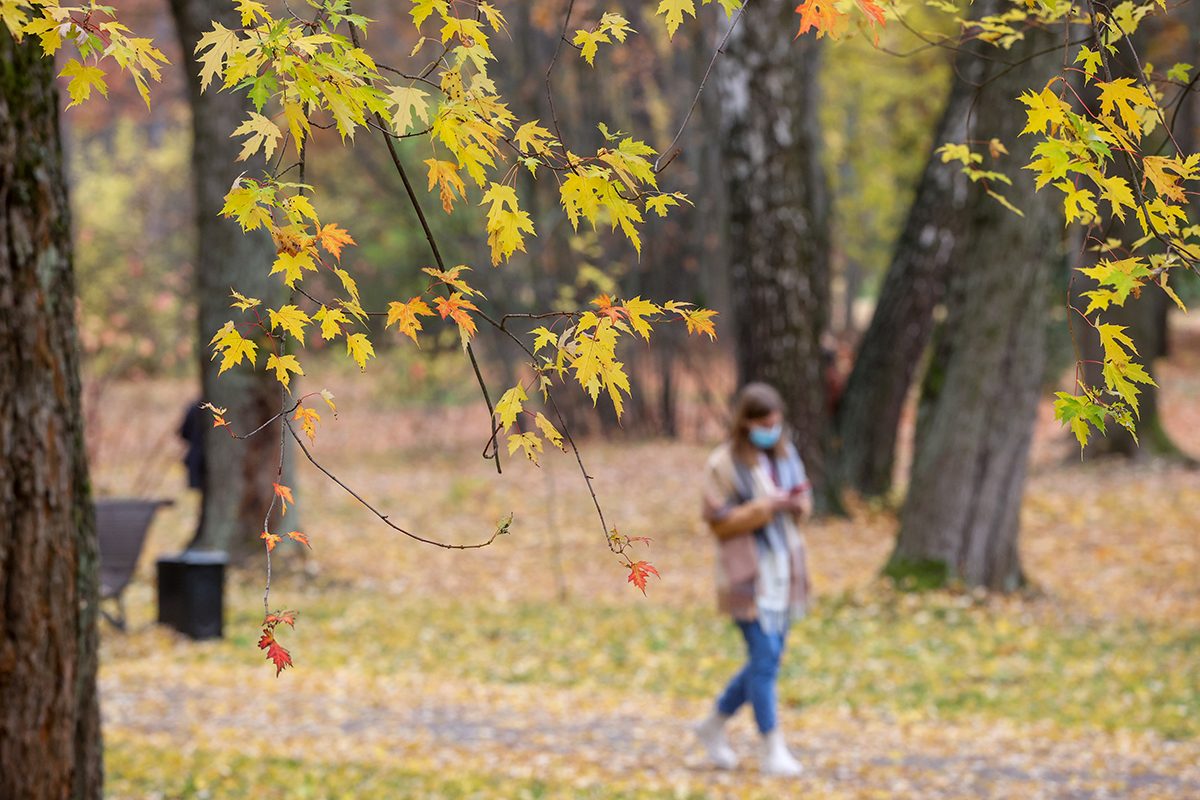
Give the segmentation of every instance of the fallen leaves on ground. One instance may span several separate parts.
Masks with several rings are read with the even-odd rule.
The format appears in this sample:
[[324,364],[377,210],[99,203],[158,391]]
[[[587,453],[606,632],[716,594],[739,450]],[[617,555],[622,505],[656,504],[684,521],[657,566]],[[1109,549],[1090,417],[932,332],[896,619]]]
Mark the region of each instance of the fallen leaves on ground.
[[[793,629],[780,681],[782,723],[807,772],[796,782],[761,779],[754,770],[755,735],[744,711],[731,734],[748,767],[726,774],[705,769],[689,730],[742,659],[737,632],[712,610],[712,548],[697,519],[697,480],[709,445],[671,442],[587,443],[583,455],[608,519],[626,535],[654,540],[645,553],[661,574],[646,598],[629,587],[570,458],[547,453],[540,468],[505,460],[503,476],[477,455],[489,432],[486,408],[401,412],[359,387],[338,392],[341,415],[320,432],[314,455],[406,529],[456,543],[486,538],[498,518],[516,510],[510,536],[479,552],[440,552],[374,528],[352,499],[301,463],[293,508],[317,546],[301,566],[273,577],[272,603],[302,610],[302,622],[287,640],[296,667],[277,679],[254,644],[262,629],[262,575],[257,568],[228,575],[226,640],[195,643],[154,626],[153,558],[183,546],[195,522],[193,497],[161,513],[148,542],[142,568],[126,595],[132,633],[103,632],[101,679],[110,798],[220,797],[675,798],[1195,798],[1200,792],[1200,474],[1174,463],[1083,463],[1056,424],[1041,423],[1022,516],[1022,558],[1032,589],[1009,598],[951,591],[901,594],[875,578],[892,545],[897,521],[886,509],[856,506],[852,517],[806,526],[818,599],[811,615]],[[1162,371],[1167,426],[1184,450],[1200,454],[1200,366],[1189,349]],[[137,493],[137,474],[184,476],[173,462],[142,469],[124,422],[112,422],[95,480],[113,493]],[[151,385],[134,393],[156,401],[138,420],[161,454],[190,393]],[[276,553],[302,549],[286,541]]]

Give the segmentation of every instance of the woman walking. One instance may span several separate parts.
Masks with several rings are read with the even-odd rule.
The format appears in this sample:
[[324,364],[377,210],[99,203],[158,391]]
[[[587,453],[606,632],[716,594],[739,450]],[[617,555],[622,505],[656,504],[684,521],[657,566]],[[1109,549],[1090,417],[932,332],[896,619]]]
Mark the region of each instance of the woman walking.
[[703,515],[718,544],[717,590],[720,610],[730,614],[742,632],[748,651],[748,662],[726,687],[711,715],[694,728],[712,763],[722,769],[734,769],[739,761],[723,731],[727,721],[744,703],[751,705],[762,740],[760,771],[775,775],[798,775],[803,768],[788,750],[776,717],[776,680],[790,622],[803,616],[809,587],[804,545],[797,523],[812,512],[812,494],[805,470],[793,444],[784,436],[783,401],[776,390],[763,383],[750,383],[739,392],[729,438],[713,452],[706,463],[703,496]]

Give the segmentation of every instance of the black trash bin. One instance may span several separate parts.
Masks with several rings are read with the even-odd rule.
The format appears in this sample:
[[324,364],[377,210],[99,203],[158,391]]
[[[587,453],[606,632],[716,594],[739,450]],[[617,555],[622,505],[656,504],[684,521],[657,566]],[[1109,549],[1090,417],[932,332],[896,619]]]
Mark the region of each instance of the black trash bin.
[[216,551],[185,551],[175,556],[160,557],[157,561],[158,622],[173,627],[194,639],[222,638],[223,634],[223,602],[224,572],[228,554]]

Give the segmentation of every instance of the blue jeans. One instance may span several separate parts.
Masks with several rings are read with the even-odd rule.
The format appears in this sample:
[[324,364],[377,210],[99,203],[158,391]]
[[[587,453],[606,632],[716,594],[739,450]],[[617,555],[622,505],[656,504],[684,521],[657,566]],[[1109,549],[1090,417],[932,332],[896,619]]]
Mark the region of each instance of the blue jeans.
[[717,704],[717,710],[724,715],[733,715],[744,703],[749,702],[753,709],[758,729],[764,736],[776,727],[776,681],[781,658],[785,644],[787,629],[771,634],[764,631],[758,621],[745,622],[736,621],[747,643],[749,656],[748,661],[741,671],[732,679]]

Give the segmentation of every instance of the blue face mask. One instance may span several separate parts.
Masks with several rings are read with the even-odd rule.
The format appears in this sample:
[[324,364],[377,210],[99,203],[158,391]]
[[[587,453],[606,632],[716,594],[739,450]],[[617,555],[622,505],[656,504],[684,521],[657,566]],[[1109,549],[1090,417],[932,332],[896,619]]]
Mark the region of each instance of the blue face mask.
[[754,426],[750,427],[749,434],[749,439],[752,444],[760,449],[767,450],[773,448],[778,442],[782,433],[782,424],[777,423],[774,427],[768,428]]

